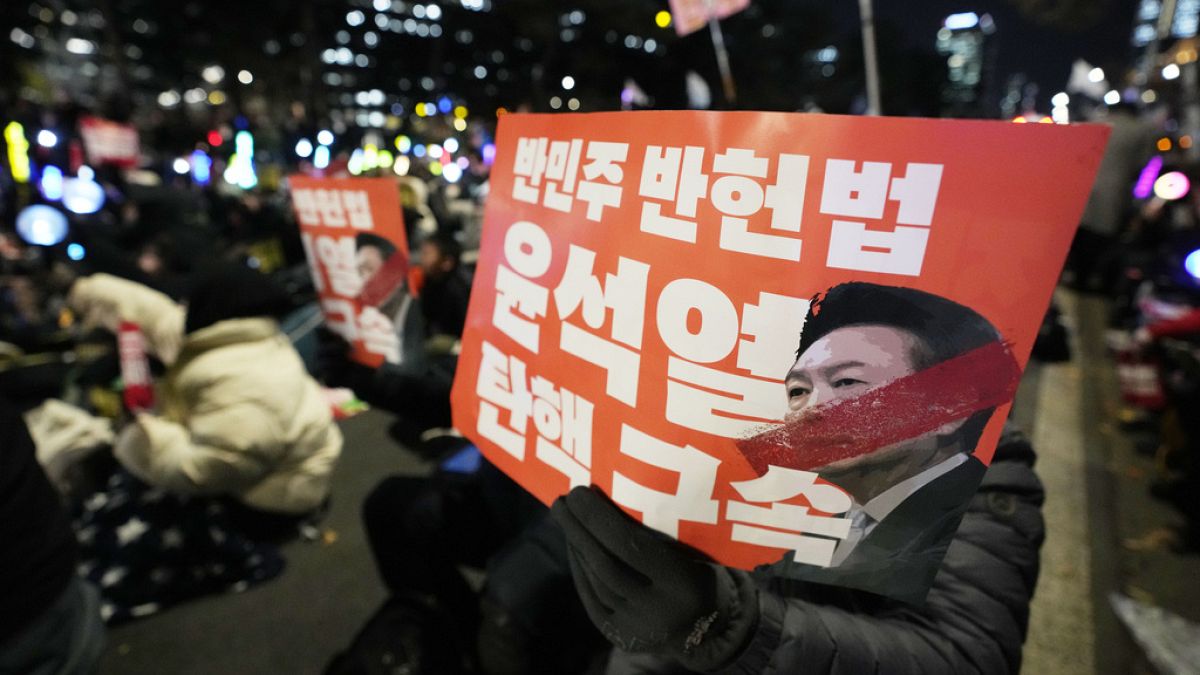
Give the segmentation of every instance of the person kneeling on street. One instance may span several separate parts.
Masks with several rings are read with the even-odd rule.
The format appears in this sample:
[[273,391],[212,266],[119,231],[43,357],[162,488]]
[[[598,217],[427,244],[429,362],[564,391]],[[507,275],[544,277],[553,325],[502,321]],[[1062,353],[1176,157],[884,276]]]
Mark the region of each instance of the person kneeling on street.
[[136,322],[144,335],[148,350],[167,366],[157,392],[158,410],[133,409],[133,419],[118,434],[112,452],[121,465],[100,491],[83,501],[76,519],[86,576],[103,586],[105,619],[118,620],[143,616],[188,597],[230,588],[239,589],[279,574],[284,564],[272,542],[294,536],[303,522],[321,511],[329,495],[330,478],[342,448],[342,438],[318,383],[311,378],[275,319],[290,307],[287,295],[254,270],[229,264],[201,273],[185,308],[152,289],[103,273],[75,280],[68,303],[89,323],[115,330],[120,322]]
[[199,279],[185,309],[145,286],[102,274],[78,279],[68,301],[89,319],[114,329],[120,320],[139,324],[150,349],[169,368],[158,396],[162,398],[161,414],[141,410],[119,439],[114,452],[126,468],[150,484],[183,494],[225,494],[252,508],[276,514],[305,514],[318,508],[328,495],[330,475],[341,451],[342,439],[318,384],[309,375],[274,318],[288,308],[288,298],[259,273],[234,265],[218,267]]

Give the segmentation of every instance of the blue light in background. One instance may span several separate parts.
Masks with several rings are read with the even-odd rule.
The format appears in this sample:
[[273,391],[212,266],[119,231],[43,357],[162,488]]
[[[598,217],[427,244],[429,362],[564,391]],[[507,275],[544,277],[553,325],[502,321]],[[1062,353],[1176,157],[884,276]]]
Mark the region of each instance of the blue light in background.
[[57,201],[63,198],[63,172],[57,167],[52,165],[48,165],[43,168],[40,184],[41,191],[44,197],[50,201]]
[[210,182],[211,176],[211,159],[203,150],[194,150],[191,156],[191,164],[193,180],[198,184],[202,185],[206,185]]
[[85,248],[80,243],[70,243],[66,250],[68,256],[71,260],[78,261],[82,260],[86,254]]
[[73,213],[83,215],[95,213],[104,205],[106,197],[104,190],[101,185],[90,178],[84,178],[85,173],[81,169],[79,177],[64,179],[62,200],[63,206]]
[[68,228],[66,217],[62,212],[50,206],[38,204],[27,207],[18,214],[16,221],[16,229],[21,238],[26,242],[33,245],[50,246],[58,244],[65,238]]
[[973,12],[965,12],[949,15],[944,22],[944,26],[951,30],[963,30],[976,27],[980,22],[979,16]]
[[1184,262],[1185,270],[1195,279],[1200,280],[1200,248],[1191,252],[1186,258]]

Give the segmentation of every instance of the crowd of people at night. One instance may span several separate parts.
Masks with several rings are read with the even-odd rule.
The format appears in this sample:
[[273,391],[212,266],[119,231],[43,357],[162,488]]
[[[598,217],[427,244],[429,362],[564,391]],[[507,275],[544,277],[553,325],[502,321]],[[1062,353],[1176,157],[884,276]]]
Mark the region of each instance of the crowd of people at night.
[[[103,165],[87,169],[105,197],[95,211],[68,214],[69,228],[55,242],[28,241],[15,224],[22,209],[46,201],[31,183],[0,175],[0,631],[0,673],[92,673],[105,647],[105,626],[145,620],[198,597],[245,591],[287,573],[287,544],[316,536],[337,493],[332,478],[351,445],[341,429],[339,391],[392,416],[390,452],[412,452],[430,469],[424,475],[382,475],[359,508],[383,601],[350,643],[311,670],[337,675],[408,673],[516,675],[524,673],[998,673],[1019,671],[1045,531],[1035,451],[1025,433],[1007,423],[988,467],[969,456],[988,418],[954,427],[918,467],[927,482],[880,503],[881,490],[863,492],[854,545],[843,552],[846,575],[932,585],[925,599],[895,598],[844,586],[833,575],[800,580],[781,565],[747,571],[724,566],[634,520],[595,487],[578,486],[548,508],[491,463],[454,426],[450,401],[470,299],[488,176],[481,146],[471,150],[462,182],[379,167],[359,174],[392,179],[402,205],[408,251],[370,232],[355,237],[355,270],[366,281],[406,252],[415,282],[380,307],[398,328],[397,356],[378,366],[362,365],[344,336],[317,322],[317,294],[285,179],[247,188]],[[1144,114],[1121,103],[1106,114],[1114,134],[1067,267],[1066,285],[1111,298],[1115,352],[1159,380],[1127,383],[1131,420],[1153,428],[1164,472],[1154,492],[1179,506],[1188,523],[1171,541],[1180,548],[1195,547],[1200,529],[1200,429],[1196,429],[1197,361],[1191,346],[1200,328],[1200,244],[1195,197],[1129,196],[1159,136]],[[848,283],[829,289],[820,313],[809,311],[787,382],[795,410],[818,391],[837,339],[896,343],[884,381],[902,377],[1000,339],[995,328],[971,310],[914,290]],[[1070,359],[1066,329],[1052,308],[1033,353],[1043,362]],[[920,486],[939,481],[980,484],[946,504],[919,495]],[[936,528],[905,531],[891,513],[928,510]],[[889,559],[873,547],[888,537],[911,544]],[[130,371],[128,355],[145,353],[147,372]],[[1171,155],[1162,171],[1194,172]],[[914,442],[899,449],[914,456],[925,448]]]

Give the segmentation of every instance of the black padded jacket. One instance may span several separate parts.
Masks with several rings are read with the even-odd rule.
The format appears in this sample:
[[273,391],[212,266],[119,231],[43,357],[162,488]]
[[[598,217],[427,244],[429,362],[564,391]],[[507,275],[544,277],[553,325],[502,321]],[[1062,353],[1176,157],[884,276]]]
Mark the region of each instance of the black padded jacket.
[[[735,571],[737,582],[755,586],[759,608],[756,625],[748,642],[731,662],[714,672],[736,674],[828,673],[854,675],[870,673],[940,675],[1017,673],[1020,669],[1022,649],[1039,568],[1039,550],[1045,534],[1041,510],[1045,492],[1033,469],[1035,453],[1025,437],[1010,426],[1005,430],[994,457],[958,529],[924,603],[916,606],[867,593]],[[660,657],[614,653],[607,672],[611,674],[669,674],[690,672]]]

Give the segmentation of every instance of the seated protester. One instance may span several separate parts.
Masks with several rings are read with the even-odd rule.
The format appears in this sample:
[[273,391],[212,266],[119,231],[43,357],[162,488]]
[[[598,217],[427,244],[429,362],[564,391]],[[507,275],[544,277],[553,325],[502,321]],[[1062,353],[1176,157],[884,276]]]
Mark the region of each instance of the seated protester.
[[[541,673],[564,675],[581,673],[604,640],[593,630],[572,589],[562,531],[550,520],[548,509],[482,457],[474,446],[468,445],[441,463],[432,476],[390,476],[377,485],[363,504],[363,521],[376,565],[390,598],[327,669],[327,675],[358,674],[390,652],[393,667],[406,673],[448,675],[481,671],[491,675]],[[478,594],[459,570],[459,565],[486,571],[485,586]]]
[[140,325],[150,349],[168,368],[158,393],[159,412],[140,410],[118,436],[113,452],[124,469],[113,476],[105,490],[86,500],[78,518],[89,578],[101,580],[109,619],[143,616],[184,597],[268,579],[281,571],[282,561],[275,550],[242,539],[273,538],[294,533],[300,520],[319,510],[328,497],[330,476],[342,448],[342,438],[318,384],[309,375],[274,318],[289,308],[288,298],[259,273],[237,265],[209,270],[198,278],[186,310],[153,290],[115,277],[96,275],[76,280],[68,301],[87,319],[113,329],[123,320]]
[[472,278],[461,265],[462,246],[452,235],[438,233],[422,241],[419,250],[419,262],[423,277],[419,296],[429,336],[450,336],[461,339],[470,297]]
[[305,514],[316,510],[328,496],[329,479],[343,442],[318,384],[310,377],[274,318],[289,308],[288,298],[261,274],[237,265],[212,270],[199,279],[185,309],[146,287],[104,275],[81,278],[74,285],[68,302],[87,316],[113,329],[120,320],[141,325],[150,348],[169,368],[161,391],[162,415],[141,411],[115,448],[118,459],[136,475],[154,485],[183,494],[225,494],[252,508],[276,514]]
[[75,576],[78,553],[68,514],[37,460],[34,444],[20,415],[9,402],[0,397],[0,542],[0,642],[0,673],[83,675],[94,672],[104,646],[104,632],[97,589]]
[[[398,345],[397,354],[375,369],[353,362],[348,358],[349,346],[337,336],[325,335],[322,353],[322,372],[328,384],[349,387],[369,403],[400,415],[406,427],[417,432],[451,425],[449,395],[457,362],[457,343],[463,331],[470,291],[470,279],[458,263],[462,248],[450,237],[434,234],[420,246],[420,269],[424,280],[419,297],[412,297],[406,284],[397,289],[378,309],[396,326]],[[358,266],[365,285],[397,253],[396,246],[376,235],[365,233],[358,235]]]
[[767,565],[751,573],[721,566],[632,519],[595,488],[579,487],[555,502],[551,513],[566,533],[570,567],[578,594],[593,622],[616,647],[606,669],[610,674],[657,673],[1018,673],[1044,529],[1040,508],[1045,494],[1032,468],[1035,453],[1020,433],[1006,429],[977,494],[972,499],[924,602],[910,604],[855,590],[784,578]]

